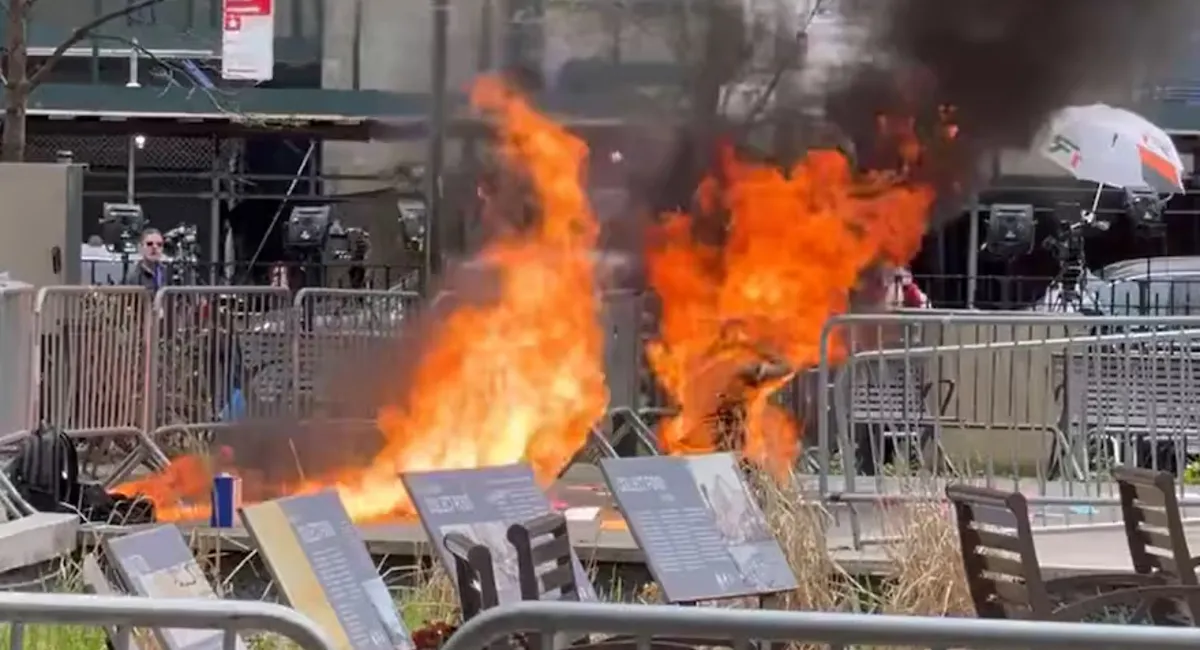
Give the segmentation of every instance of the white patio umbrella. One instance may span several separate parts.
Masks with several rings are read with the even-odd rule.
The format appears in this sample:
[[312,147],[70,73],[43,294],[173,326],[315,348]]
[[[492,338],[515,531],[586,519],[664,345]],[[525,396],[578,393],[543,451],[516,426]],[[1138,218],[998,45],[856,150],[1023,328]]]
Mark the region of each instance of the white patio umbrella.
[[1099,191],[1104,185],[1135,190],[1150,190],[1165,194],[1184,193],[1182,178],[1184,167],[1179,153],[1170,137],[1160,128],[1136,113],[1103,104],[1092,105],[1068,107],[1056,112],[1035,139],[1035,150],[1079,180],[1095,182],[1100,185],[1092,209],[1093,213],[1099,200]]

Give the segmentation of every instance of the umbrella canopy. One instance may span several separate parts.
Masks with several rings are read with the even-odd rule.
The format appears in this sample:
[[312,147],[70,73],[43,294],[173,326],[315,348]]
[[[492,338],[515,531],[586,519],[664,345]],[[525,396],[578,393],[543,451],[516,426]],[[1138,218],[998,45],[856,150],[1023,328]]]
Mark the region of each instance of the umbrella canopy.
[[1148,189],[1168,194],[1183,193],[1183,163],[1174,143],[1164,131],[1141,116],[1129,111],[1102,104],[1068,107],[1057,112],[1035,140],[1035,150],[1078,179],[1127,189]]

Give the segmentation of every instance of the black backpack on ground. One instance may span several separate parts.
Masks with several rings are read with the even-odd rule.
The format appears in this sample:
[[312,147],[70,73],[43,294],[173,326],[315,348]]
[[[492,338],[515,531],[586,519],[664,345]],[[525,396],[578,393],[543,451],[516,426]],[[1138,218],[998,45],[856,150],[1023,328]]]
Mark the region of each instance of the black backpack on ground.
[[9,471],[9,478],[20,494],[32,507],[41,512],[59,512],[80,514],[84,519],[92,522],[130,524],[153,523],[155,516],[153,504],[145,500],[133,499],[120,494],[110,494],[98,483],[80,481],[78,452],[74,440],[57,428],[43,425],[21,445]]
[[69,511],[71,506],[79,506],[81,490],[78,475],[79,467],[77,450],[73,440],[59,429],[42,424],[29,438],[22,442],[9,471],[9,477],[23,498],[39,512],[56,512]]

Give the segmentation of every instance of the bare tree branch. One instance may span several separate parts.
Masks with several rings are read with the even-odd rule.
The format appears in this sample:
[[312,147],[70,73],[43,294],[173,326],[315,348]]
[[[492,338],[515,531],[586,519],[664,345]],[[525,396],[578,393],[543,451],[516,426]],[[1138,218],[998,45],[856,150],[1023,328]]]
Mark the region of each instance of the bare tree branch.
[[748,114],[743,127],[749,130],[759,115],[766,111],[782,80],[783,76],[789,68],[789,60],[799,56],[798,48],[803,45],[812,23],[824,7],[826,0],[817,0],[813,4],[791,43],[789,44],[793,51],[787,53],[783,60],[778,62],[770,80],[762,93],[758,97],[754,107]]
[[[69,49],[88,38],[92,31],[103,26],[111,21],[137,12],[164,2],[166,0],[140,0],[121,9],[101,15],[73,30],[70,36],[56,47],[40,68],[29,77],[27,83],[30,91],[44,81]],[[33,0],[23,0],[23,4],[27,7],[32,5]]]

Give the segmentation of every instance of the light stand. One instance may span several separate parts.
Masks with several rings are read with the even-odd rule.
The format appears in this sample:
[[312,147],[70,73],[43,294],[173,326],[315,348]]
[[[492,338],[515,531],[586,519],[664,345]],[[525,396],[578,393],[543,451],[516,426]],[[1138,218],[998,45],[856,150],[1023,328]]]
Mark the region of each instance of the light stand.
[[[1006,302],[1010,295],[1012,287],[1011,270],[1016,259],[1027,254],[1033,249],[1036,227],[1034,207],[1029,204],[993,204],[990,208],[986,224],[984,242],[980,249],[991,257],[1005,262],[1006,274],[1002,284],[1002,301]],[[974,305],[973,287],[970,304]]]
[[285,235],[284,248],[289,257],[299,263],[303,272],[302,286],[321,286],[323,273],[323,254],[330,234],[331,218],[331,206],[327,205],[297,206],[292,209],[285,227]]
[[[1166,255],[1166,225],[1163,219],[1163,210],[1173,195],[1161,198],[1153,190],[1136,190],[1126,189],[1124,200],[1125,215],[1132,221],[1134,236],[1141,240],[1162,242],[1162,254]],[[1146,255],[1146,277],[1139,283],[1139,312],[1143,315],[1150,313],[1150,309],[1158,307],[1150,305],[1152,293],[1150,289],[1152,272],[1151,257]]]
[[140,234],[145,228],[147,223],[141,205],[134,203],[105,203],[102,207],[102,213],[100,221],[102,238],[110,249],[120,254],[123,274],[129,272],[130,255]]

